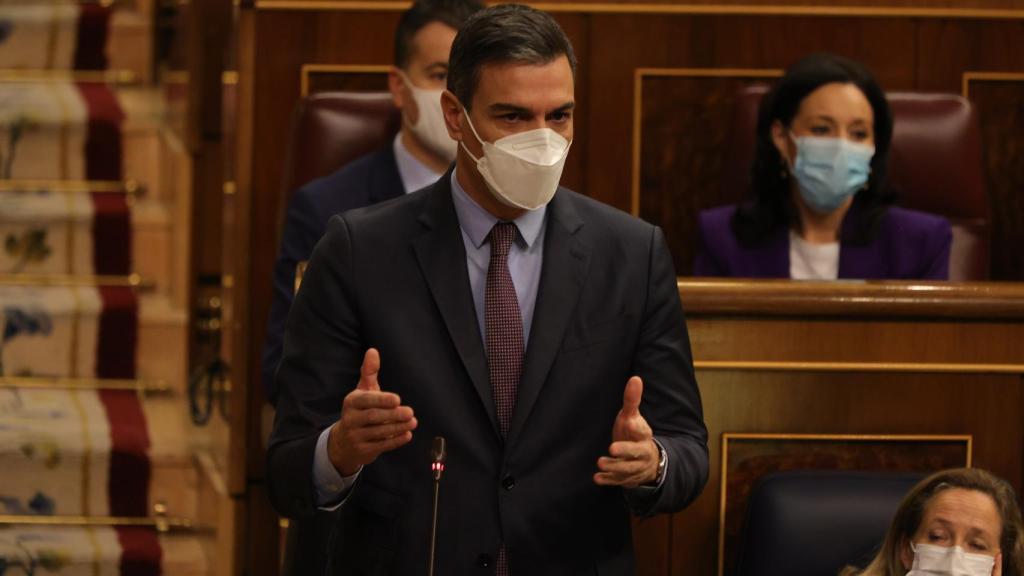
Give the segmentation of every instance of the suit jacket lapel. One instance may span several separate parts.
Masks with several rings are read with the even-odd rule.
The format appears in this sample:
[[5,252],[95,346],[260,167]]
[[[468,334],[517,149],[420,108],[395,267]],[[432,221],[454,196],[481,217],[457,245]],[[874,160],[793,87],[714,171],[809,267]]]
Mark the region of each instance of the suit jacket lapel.
[[567,194],[559,192],[549,205],[545,235],[544,257],[536,304],[517,397],[509,432],[508,445],[512,443],[525,424],[559,350],[571,317],[575,313],[576,303],[586,275],[590,256],[590,248],[578,234],[583,225]]
[[451,338],[489,417],[495,434],[500,436],[495,405],[489,380],[485,353],[476,316],[468,275],[465,250],[459,225],[452,201],[450,185],[451,169],[432,188],[418,193],[431,195],[419,220],[427,231],[415,242],[414,248],[419,264]]

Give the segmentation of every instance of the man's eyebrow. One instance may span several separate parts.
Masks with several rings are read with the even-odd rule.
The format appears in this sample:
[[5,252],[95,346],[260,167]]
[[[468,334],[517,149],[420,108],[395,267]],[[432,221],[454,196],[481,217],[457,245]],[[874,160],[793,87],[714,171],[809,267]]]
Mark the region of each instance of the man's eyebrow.
[[549,114],[556,113],[565,112],[571,110],[575,108],[575,102],[571,101],[565,103],[551,111]]
[[[488,110],[492,113],[516,113],[526,115],[532,115],[533,111],[525,107],[508,103],[496,103],[489,105]],[[568,111],[574,109],[576,103],[571,101],[563,104],[545,114],[550,114]]]
[[532,111],[525,107],[508,103],[495,103],[488,106],[488,110],[492,113],[516,113],[526,115],[531,115]]

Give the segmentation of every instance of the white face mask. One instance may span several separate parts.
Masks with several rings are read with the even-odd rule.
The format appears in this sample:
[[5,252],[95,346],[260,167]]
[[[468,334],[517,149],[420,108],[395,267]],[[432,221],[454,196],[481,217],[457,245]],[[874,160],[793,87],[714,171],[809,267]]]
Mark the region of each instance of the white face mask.
[[908,576],[991,576],[995,561],[995,557],[982,554],[967,554],[960,546],[948,547],[912,543],[911,547],[915,554],[913,564]]
[[398,70],[398,73],[411,93],[418,110],[418,119],[415,124],[411,124],[406,120],[407,116],[403,114],[406,126],[423,146],[440,158],[449,163],[455,159],[458,146],[458,142],[452,140],[447,131],[440,101],[444,89],[432,90],[415,87],[404,71]]
[[519,133],[496,140],[493,144],[485,142],[480,138],[469,117],[468,111],[464,109],[464,115],[475,137],[482,144],[483,158],[476,159],[462,143],[468,155],[476,162],[477,168],[491,192],[503,203],[512,207],[533,210],[547,204],[555,194],[571,143],[549,127]]

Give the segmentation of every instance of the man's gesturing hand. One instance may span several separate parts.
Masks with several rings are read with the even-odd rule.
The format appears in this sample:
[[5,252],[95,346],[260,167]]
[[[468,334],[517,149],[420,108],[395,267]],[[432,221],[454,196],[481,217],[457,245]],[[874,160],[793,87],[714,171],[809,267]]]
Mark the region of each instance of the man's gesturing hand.
[[594,476],[594,481],[597,485],[634,487],[654,482],[657,478],[660,451],[653,440],[652,430],[639,411],[643,388],[642,380],[635,375],[628,382],[625,389],[622,408],[619,412],[613,424],[612,439],[608,454],[598,459],[597,465],[599,470]]
[[328,444],[328,454],[331,462],[341,475],[350,476],[385,452],[395,449],[411,441],[412,431],[418,425],[412,409],[402,405],[398,394],[381,391],[378,381],[378,375],[381,363],[378,351],[371,347],[365,354],[357,388],[344,397],[340,419],[330,429]]

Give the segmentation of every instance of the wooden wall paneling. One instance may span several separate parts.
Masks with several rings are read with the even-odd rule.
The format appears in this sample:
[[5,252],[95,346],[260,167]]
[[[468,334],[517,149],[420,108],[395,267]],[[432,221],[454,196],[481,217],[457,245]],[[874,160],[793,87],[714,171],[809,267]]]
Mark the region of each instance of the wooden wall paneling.
[[[748,14],[771,15],[866,16],[989,18],[1020,19],[1023,14],[1018,0],[837,0],[833,2],[818,0],[700,0],[679,4],[667,0],[641,1],[604,0],[585,2],[573,0],[554,0],[530,4],[540,9],[555,12],[687,14]],[[316,10],[361,11],[366,10],[399,11],[408,7],[408,0],[244,0],[249,4],[265,10]]]
[[969,73],[964,75],[964,93],[978,109],[989,198],[991,203],[992,261],[993,277],[1002,280],[1024,280],[1024,226],[1024,73],[1005,74],[995,73],[985,74]]
[[922,320],[918,322],[885,323],[869,320],[859,321],[845,320],[841,332],[835,328],[836,318],[816,316],[798,316],[778,318],[704,317],[691,315],[687,322],[691,332],[698,332],[702,337],[693,341],[694,358],[701,360],[739,360],[853,362],[869,358],[874,362],[950,364],[1006,364],[1024,366],[1024,342],[1019,341],[1020,329],[1011,322],[1003,323]]
[[726,432],[828,434],[971,434],[974,438],[974,464],[1004,477],[1019,491],[1022,479],[1020,458],[1024,450],[1024,433],[1017,424],[1024,415],[1021,380],[1018,374],[987,375],[961,374],[897,374],[733,371],[699,370],[698,375],[709,433],[711,476],[703,494],[688,508],[672,517],[673,560],[671,575],[715,574],[717,566],[718,519],[720,511],[722,434]]
[[[1020,83],[1001,86],[987,84],[969,93],[963,89],[977,109],[982,131],[982,141],[987,187],[992,208],[991,233],[992,242],[991,277],[995,280],[1024,280],[1024,255],[1021,250],[1004,250],[1009,246],[1024,246],[1024,181],[1020,176],[1024,171],[1024,137]],[[1012,80],[1024,72],[1024,21],[991,22],[987,21],[926,20],[919,23],[917,37],[919,60],[916,70],[915,90],[954,92],[953,83],[964,85],[965,74],[1000,72]]]
[[773,70],[683,69],[639,69],[636,73],[636,101],[634,133],[634,178],[631,204],[635,214],[662,227],[674,259],[677,275],[691,274],[697,234],[698,211],[722,204],[719,183],[723,176],[724,151],[733,112],[734,95],[742,85],[770,81],[782,72]]
[[590,29],[590,16],[577,14],[558,14],[554,16],[570,40],[578,63],[575,78],[575,93],[576,107],[573,114],[574,122],[574,135],[569,155],[564,167],[560,184],[585,194],[589,187],[587,168],[591,144],[591,137],[587,120],[593,94],[589,89],[589,77],[593,66],[600,65],[592,61]]
[[300,98],[319,92],[335,91],[370,92],[382,92],[388,90],[388,72],[391,65],[381,64],[359,65],[313,64],[304,64],[300,70]]

